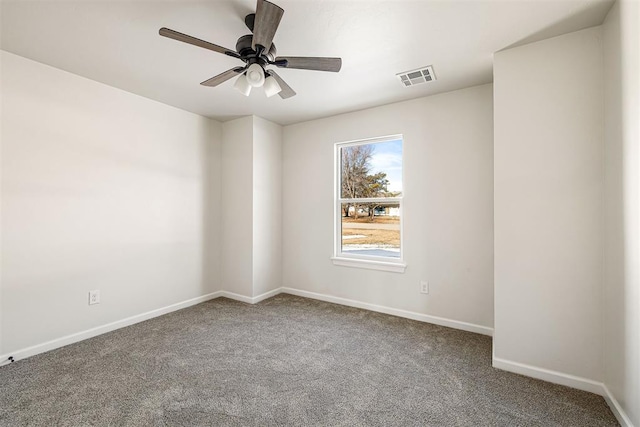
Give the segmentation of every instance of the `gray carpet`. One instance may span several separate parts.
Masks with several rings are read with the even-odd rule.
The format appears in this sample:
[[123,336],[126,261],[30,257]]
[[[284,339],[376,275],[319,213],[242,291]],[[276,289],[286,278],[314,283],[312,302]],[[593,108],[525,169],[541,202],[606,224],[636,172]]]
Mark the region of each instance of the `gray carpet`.
[[492,369],[490,337],[288,295],[279,295],[254,306],[220,298],[0,368],[0,426],[268,426],[281,425],[366,426],[613,426],[618,424],[602,398],[592,394]]

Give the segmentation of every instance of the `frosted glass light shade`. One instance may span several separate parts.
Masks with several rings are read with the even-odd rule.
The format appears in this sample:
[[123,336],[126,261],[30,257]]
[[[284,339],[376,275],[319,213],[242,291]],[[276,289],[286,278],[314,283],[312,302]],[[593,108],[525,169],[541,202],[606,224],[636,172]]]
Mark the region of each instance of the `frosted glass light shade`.
[[248,67],[246,74],[246,78],[249,84],[253,87],[259,87],[263,85],[265,81],[264,71],[260,65],[255,63]]
[[241,74],[236,80],[235,84],[234,82],[234,87],[245,96],[249,96],[249,95],[251,91],[252,87],[247,80],[247,77],[243,74]]
[[264,90],[267,97],[270,97],[277,94],[282,90],[280,86],[276,80],[273,76],[270,76],[265,79],[264,86]]

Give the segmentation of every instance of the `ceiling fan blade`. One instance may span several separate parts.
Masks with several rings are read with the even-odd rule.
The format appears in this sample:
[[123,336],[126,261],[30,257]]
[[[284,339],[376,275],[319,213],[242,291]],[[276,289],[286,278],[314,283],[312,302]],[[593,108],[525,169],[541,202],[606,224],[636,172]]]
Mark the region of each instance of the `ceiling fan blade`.
[[313,57],[277,57],[274,62],[275,65],[279,67],[299,69],[336,72],[340,71],[342,63],[341,58]]
[[210,87],[214,87],[238,75],[244,71],[246,67],[235,67],[237,68],[230,69],[199,84]]
[[279,92],[279,96],[283,99],[286,99],[295,96],[296,92],[273,70],[268,70],[269,75],[273,76],[278,83],[282,90]]
[[240,55],[236,52],[232,50],[202,40],[176,31],[164,27],[159,30],[159,34],[162,36],[203,48],[237,58],[240,58]]
[[256,51],[258,45],[262,46],[267,53],[271,47],[274,36],[284,13],[284,10],[276,5],[265,0],[257,0],[257,5],[253,28],[253,33],[252,48]]

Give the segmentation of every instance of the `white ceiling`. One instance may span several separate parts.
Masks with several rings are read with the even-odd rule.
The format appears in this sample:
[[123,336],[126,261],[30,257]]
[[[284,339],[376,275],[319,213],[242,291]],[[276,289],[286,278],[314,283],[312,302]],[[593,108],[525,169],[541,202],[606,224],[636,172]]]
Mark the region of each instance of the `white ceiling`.
[[[491,82],[493,52],[512,46],[550,37],[600,24],[613,3],[609,0],[581,1],[557,0],[379,1],[273,0],[286,11],[274,40],[281,56],[338,56],[344,60],[340,73],[278,69],[279,74],[299,94],[291,99],[267,98],[259,89],[246,98],[234,90],[232,80],[216,88],[203,87],[198,83],[221,72],[242,64],[240,60],[158,36],[159,28],[165,26],[234,50],[237,38],[249,32],[244,23],[244,15],[255,11],[255,0],[235,0],[202,2],[180,1],[1,1],[1,49],[189,111],[223,121],[252,113],[283,125]],[[406,89],[399,82],[396,73],[433,64],[438,81]]]

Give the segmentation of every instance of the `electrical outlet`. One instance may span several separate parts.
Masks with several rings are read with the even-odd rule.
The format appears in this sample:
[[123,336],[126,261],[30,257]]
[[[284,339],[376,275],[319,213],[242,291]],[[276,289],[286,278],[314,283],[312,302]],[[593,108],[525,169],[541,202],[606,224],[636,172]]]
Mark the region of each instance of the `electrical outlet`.
[[424,294],[428,294],[429,292],[429,285],[428,281],[421,281],[420,284],[420,292]]
[[100,292],[99,290],[95,290],[93,291],[89,291],[89,305],[99,304],[100,302]]

